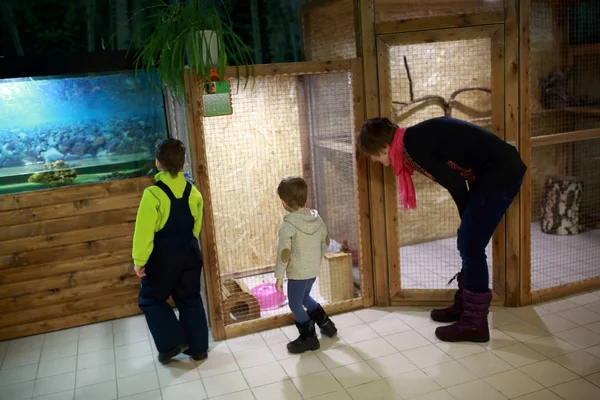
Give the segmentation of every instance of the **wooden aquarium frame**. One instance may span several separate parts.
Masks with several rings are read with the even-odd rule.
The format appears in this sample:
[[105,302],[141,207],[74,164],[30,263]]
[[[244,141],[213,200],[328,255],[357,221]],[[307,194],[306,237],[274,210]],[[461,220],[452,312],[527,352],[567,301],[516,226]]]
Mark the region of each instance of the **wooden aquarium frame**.
[[[210,323],[215,341],[283,326],[293,321],[290,313],[262,318],[230,325],[225,324],[224,312],[221,295],[221,283],[222,277],[220,272],[216,236],[212,206],[211,190],[204,134],[203,120],[199,107],[199,87],[197,78],[188,71],[185,76],[192,141],[194,149],[196,175],[199,188],[204,198],[204,220],[201,238],[205,263],[204,268],[206,279]],[[359,230],[360,262],[362,286],[362,297],[323,306],[328,312],[333,314],[373,305],[370,220],[368,209],[369,202],[367,184],[366,159],[359,157],[356,162],[355,181],[357,190],[356,199],[359,211]],[[254,67],[254,77],[279,76],[302,76],[340,72],[352,72],[354,125],[359,127],[364,119],[363,110],[363,91],[362,60],[358,59],[330,61],[314,61],[298,63],[259,65]],[[250,274],[269,272],[273,266],[258,267]],[[237,278],[249,275],[241,272],[228,274]],[[234,74],[236,69],[230,68],[226,74]],[[253,85],[252,80],[247,85]]]
[[75,186],[0,196],[0,304],[3,310],[0,325],[0,340],[4,340],[47,332],[140,314],[137,302],[139,279],[134,273],[131,255],[131,245],[137,209],[144,189],[153,183],[153,177],[138,178]]

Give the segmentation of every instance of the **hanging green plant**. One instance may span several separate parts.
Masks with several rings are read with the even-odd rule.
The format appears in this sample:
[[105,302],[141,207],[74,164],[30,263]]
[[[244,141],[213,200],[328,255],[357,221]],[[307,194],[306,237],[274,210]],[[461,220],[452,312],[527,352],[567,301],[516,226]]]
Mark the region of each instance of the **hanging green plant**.
[[[224,10],[226,18],[222,18],[217,7],[213,6],[214,0],[196,0],[167,2],[165,0],[160,4],[148,7],[140,11],[148,15],[145,19],[144,30],[151,33],[139,40],[140,47],[135,58],[136,72],[140,69],[152,74],[157,67],[160,80],[181,100],[185,98],[184,70],[187,64],[202,82],[211,82],[211,70],[216,70],[220,80],[224,79],[227,65],[236,66],[236,77],[240,83],[240,66],[243,66],[246,84],[254,72],[251,59],[252,49],[245,44],[233,30],[229,17]],[[129,46],[129,52],[134,45],[133,40]],[[218,0],[225,11],[223,0]]]

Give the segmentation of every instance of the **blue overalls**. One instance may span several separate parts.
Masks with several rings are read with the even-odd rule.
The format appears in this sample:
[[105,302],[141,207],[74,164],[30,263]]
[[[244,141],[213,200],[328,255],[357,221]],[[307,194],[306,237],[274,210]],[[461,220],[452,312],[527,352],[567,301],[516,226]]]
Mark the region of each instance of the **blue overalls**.
[[[203,260],[198,241],[193,234],[194,219],[189,208],[189,198],[192,186],[188,181],[181,199],[176,199],[173,193],[165,183],[159,181],[155,183],[170,199],[170,214],[164,227],[155,234],[153,251],[145,267],[146,276],[142,278],[138,300],[138,305],[143,312],[159,353],[165,353],[182,344],[188,343],[190,349],[185,353],[194,354],[208,350],[208,328],[205,311],[200,294],[200,283]],[[166,301],[171,295],[179,311],[179,321],[172,308]]]

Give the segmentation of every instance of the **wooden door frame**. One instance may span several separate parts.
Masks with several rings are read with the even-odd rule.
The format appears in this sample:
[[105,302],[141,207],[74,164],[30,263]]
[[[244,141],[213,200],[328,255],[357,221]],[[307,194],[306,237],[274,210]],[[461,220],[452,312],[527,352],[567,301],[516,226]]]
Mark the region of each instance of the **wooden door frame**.
[[[506,123],[505,78],[505,37],[504,24],[496,23],[494,24],[465,27],[438,28],[430,30],[417,30],[377,35],[377,60],[379,83],[380,114],[384,117],[391,117],[391,87],[389,65],[389,47],[393,46],[487,38],[491,40],[491,60],[492,118],[492,132],[506,141]],[[400,247],[397,229],[397,198],[396,179],[392,171],[388,167],[384,172],[384,188],[385,208],[389,287],[390,304],[432,304],[450,302],[454,294],[454,290],[440,289],[412,289],[402,290],[400,274]],[[503,305],[506,291],[506,224],[504,218],[493,235],[493,281],[494,303]]]

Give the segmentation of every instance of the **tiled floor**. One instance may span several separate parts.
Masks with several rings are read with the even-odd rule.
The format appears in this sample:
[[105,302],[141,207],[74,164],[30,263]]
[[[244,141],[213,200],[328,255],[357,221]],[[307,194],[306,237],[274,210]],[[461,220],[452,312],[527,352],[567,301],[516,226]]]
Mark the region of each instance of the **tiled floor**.
[[[531,230],[532,264],[532,290],[539,290],[582,280],[600,275],[600,269],[598,265],[600,257],[600,229],[592,230],[575,235],[563,236],[546,234],[541,231],[539,222],[533,222]],[[461,261],[456,246],[456,237],[402,247],[400,251],[401,279],[402,289],[444,289],[448,280],[461,269]],[[491,265],[492,255],[491,246],[487,246],[488,265]],[[492,286],[491,271],[490,266],[490,286]],[[452,287],[456,287],[455,281]]]
[[538,306],[515,309],[493,308],[490,318],[493,339],[487,345],[438,343],[433,334],[436,324],[429,319],[428,310],[417,308],[368,309],[333,317],[339,328],[339,339],[322,339],[322,350],[298,356],[288,355],[284,345],[298,334],[290,327],[212,344],[208,360],[196,363],[185,356],[166,367],[155,362],[156,355],[143,318],[138,316],[84,327],[0,343],[0,399],[76,400],[193,400],[209,399],[232,400],[272,400],[305,399],[354,400],[394,399],[447,400],[513,399],[532,400],[600,400],[600,290]]

